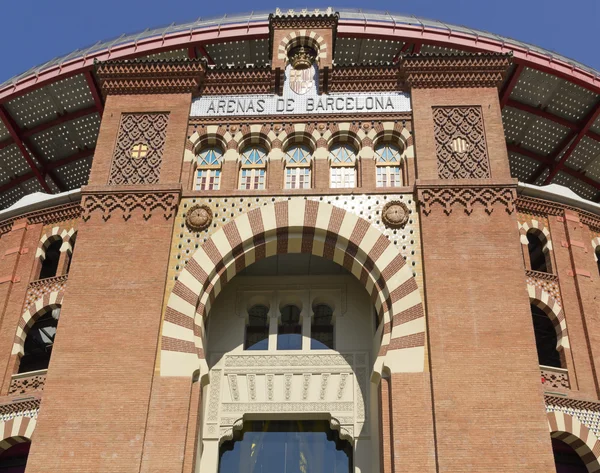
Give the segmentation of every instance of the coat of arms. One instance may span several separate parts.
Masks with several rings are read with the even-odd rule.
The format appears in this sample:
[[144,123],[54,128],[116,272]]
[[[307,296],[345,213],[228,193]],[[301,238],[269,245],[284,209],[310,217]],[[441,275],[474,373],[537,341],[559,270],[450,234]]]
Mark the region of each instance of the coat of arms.
[[314,78],[315,74],[315,71],[313,67],[311,67],[304,69],[290,69],[289,84],[292,91],[299,95],[303,95],[313,88],[315,84]]

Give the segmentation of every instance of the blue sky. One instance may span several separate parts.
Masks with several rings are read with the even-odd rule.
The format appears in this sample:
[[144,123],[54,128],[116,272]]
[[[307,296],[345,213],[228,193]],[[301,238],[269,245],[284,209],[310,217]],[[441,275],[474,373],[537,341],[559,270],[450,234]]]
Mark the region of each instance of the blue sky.
[[139,1],[123,0],[2,0],[2,23],[0,39],[0,82],[53,58],[105,39],[154,27],[193,20],[199,17],[208,17],[241,12],[320,6],[376,9],[440,20],[448,23],[462,25],[510,37],[558,52],[600,70],[600,52],[597,33],[600,16],[600,0],[501,0],[414,0],[410,2],[385,2],[381,0],[360,1],[354,0],[318,5],[304,5],[291,2],[258,0],[253,2],[235,0],[227,2],[212,1],[156,0]]

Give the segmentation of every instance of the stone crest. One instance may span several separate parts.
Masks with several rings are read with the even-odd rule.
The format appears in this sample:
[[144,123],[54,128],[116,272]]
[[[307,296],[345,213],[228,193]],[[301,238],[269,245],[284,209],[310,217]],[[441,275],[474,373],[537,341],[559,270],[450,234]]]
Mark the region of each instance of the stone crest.
[[384,224],[388,227],[393,228],[400,228],[404,226],[408,222],[409,214],[409,210],[407,206],[403,202],[396,200],[387,203],[384,207],[382,211],[382,220]]
[[315,71],[312,66],[305,69],[298,69],[292,68],[289,73],[290,74],[289,81],[290,89],[294,92],[299,95],[303,95],[309,92],[315,85],[315,79],[314,81]]
[[212,222],[213,214],[212,216],[212,211],[208,206],[204,205],[193,205],[188,211],[186,217],[186,224],[188,228],[194,231],[200,231],[204,230],[209,227]]

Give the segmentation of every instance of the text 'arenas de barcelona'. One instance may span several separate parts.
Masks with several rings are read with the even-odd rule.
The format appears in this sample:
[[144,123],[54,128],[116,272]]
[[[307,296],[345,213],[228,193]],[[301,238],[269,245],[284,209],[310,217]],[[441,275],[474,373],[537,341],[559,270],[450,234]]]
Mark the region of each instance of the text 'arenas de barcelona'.
[[563,56],[493,34],[395,14],[326,8],[232,15],[147,31],[96,44],[43,64],[0,85],[0,473],[547,473],[600,473],[600,73]]

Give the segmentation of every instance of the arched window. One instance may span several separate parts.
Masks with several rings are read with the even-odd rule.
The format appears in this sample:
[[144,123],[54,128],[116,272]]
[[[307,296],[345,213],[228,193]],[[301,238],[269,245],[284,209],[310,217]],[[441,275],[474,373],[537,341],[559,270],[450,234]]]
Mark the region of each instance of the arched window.
[[220,186],[221,169],[221,164],[223,153],[221,149],[215,145],[204,149],[200,152],[197,158],[197,172],[195,188],[197,190],[218,190]]
[[334,349],[334,336],[333,315],[333,311],[331,307],[325,304],[318,304],[313,308],[314,315],[311,326],[311,349]]
[[60,315],[60,309],[49,309],[39,317],[27,333],[24,343],[24,353],[20,361],[18,373],[23,373],[46,369],[48,368],[55,336],[57,329],[58,319]]
[[330,151],[330,188],[351,188],[356,187],[356,149],[350,144],[345,142],[343,143],[337,143],[331,146]]
[[377,145],[375,149],[376,159],[376,187],[399,187],[403,185],[401,167],[401,158],[402,152],[399,146],[393,143],[385,142]]
[[527,234],[529,259],[530,258],[531,269],[535,271],[546,272],[550,272],[549,256],[547,248],[539,235],[531,231],[530,230]]
[[286,189],[303,189],[310,188],[311,178],[311,170],[310,166],[311,160],[311,151],[309,147],[303,144],[296,144],[289,146],[286,152],[286,163],[285,186]]
[[[552,446],[555,464],[557,473],[589,473],[585,463],[578,452],[570,445],[556,438],[552,438]],[[577,439],[578,443],[582,440]]]
[[596,260],[599,276],[600,274],[600,245],[598,246],[597,246],[595,250]]
[[300,320],[300,309],[294,305],[286,305],[281,310],[281,315],[278,327],[277,348],[279,350],[298,350],[302,349],[302,328]]
[[74,233],[72,237],[70,239],[70,250],[68,250],[68,260],[66,269],[65,274],[69,273],[74,251],[76,241],[77,233]]
[[248,322],[246,326],[246,332],[244,348],[246,350],[268,350],[269,320],[268,316],[269,308],[264,305],[253,305],[248,312]]
[[45,252],[45,257],[42,263],[40,272],[39,279],[44,279],[57,276],[58,265],[60,258],[60,250],[63,243],[62,239],[56,239],[48,247]]
[[253,145],[245,148],[242,154],[240,176],[239,185],[239,189],[246,190],[256,190],[265,189],[266,165],[266,159],[267,151],[262,146]]
[[5,450],[0,450],[0,472],[5,473],[24,473],[25,471],[31,444],[29,440],[24,437],[12,437],[3,440]]
[[532,303],[531,308],[538,359],[540,365],[560,368],[562,365],[560,355],[556,348],[557,346],[557,334],[554,325],[546,313]]

